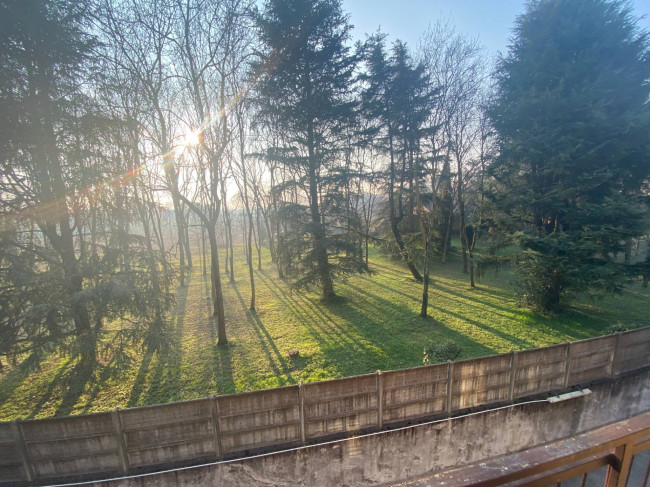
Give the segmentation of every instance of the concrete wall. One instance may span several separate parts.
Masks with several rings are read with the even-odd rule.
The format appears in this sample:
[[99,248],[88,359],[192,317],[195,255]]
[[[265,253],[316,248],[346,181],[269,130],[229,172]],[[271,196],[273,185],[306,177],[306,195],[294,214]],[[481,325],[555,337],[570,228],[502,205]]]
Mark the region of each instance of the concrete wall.
[[183,470],[94,484],[98,486],[123,487],[173,485],[213,485],[246,486],[256,485],[363,486],[390,484],[424,476],[440,470],[526,449],[536,445],[561,439],[650,410],[650,371],[646,371],[591,385],[592,395],[554,404],[543,401],[473,414],[432,424],[426,424],[283,452],[261,457],[190,468]]

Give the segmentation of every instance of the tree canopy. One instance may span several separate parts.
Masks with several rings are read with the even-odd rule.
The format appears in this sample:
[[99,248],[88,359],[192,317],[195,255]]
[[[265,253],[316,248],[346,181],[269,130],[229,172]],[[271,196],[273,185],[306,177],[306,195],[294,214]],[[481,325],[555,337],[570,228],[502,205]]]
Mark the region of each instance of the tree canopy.
[[589,0],[538,0],[530,3],[516,22],[515,35],[506,57],[500,60],[497,71],[497,93],[490,110],[491,120],[498,134],[500,154],[490,168],[496,181],[495,202],[502,213],[497,222],[522,249],[517,266],[522,302],[544,310],[556,309],[564,297],[575,292],[599,293],[620,291],[627,275],[626,265],[616,257],[630,239],[644,233],[644,214],[638,199],[639,192],[650,171],[650,104],[650,57],[648,33],[639,31],[628,5],[621,1]]

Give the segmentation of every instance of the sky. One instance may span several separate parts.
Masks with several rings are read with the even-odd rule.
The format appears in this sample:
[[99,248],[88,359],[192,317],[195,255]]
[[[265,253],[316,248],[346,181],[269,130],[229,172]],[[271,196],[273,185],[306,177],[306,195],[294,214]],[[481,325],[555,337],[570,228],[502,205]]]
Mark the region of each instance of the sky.
[[[524,10],[524,0],[342,0],[343,11],[350,15],[350,21],[354,26],[353,35],[354,39],[363,39],[365,34],[375,33],[380,25],[382,32],[389,35],[388,41],[400,39],[406,42],[415,51],[420,36],[427,27],[440,19],[448,19],[458,33],[475,38],[485,46],[490,57],[496,55],[498,51],[505,53],[515,18]],[[650,0],[632,0],[635,16],[646,15],[639,25],[650,30]]]

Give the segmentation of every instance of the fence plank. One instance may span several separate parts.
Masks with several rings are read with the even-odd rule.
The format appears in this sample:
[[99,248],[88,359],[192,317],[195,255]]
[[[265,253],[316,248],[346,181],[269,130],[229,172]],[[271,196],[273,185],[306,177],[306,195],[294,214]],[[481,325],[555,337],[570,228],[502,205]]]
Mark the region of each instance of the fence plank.
[[383,406],[384,423],[397,422],[444,412],[446,408],[448,364],[438,364],[424,367],[382,373],[384,389],[383,398]]
[[522,351],[517,352],[517,356],[513,389],[513,399],[541,393],[563,388],[566,375],[567,364],[568,344],[562,344],[542,348]]
[[[10,462],[10,465],[16,467],[15,463],[10,460],[19,460],[19,463],[23,470],[26,480],[32,482],[35,478],[35,476],[32,464],[26,449],[24,438],[19,421],[13,421],[11,424],[14,451],[11,453],[3,451],[3,466]],[[10,476],[17,480],[22,480],[23,476],[21,475],[17,475],[17,469],[11,469],[15,471]]]
[[453,410],[463,409],[493,402],[504,401],[508,399],[508,392],[510,380],[510,354],[504,354],[459,362],[454,363],[452,378],[452,394],[451,401]]
[[296,443],[301,441],[301,430],[299,385],[227,396],[220,396],[216,398],[219,414],[219,429],[221,436],[222,453],[227,453],[265,447],[271,445]]
[[212,428],[214,440],[214,445],[216,459],[222,457],[221,434],[219,430],[218,410],[218,406],[216,396],[211,397],[211,410]]
[[358,431],[377,425],[378,402],[377,383],[376,374],[305,384],[304,388],[305,408],[305,435],[308,440],[315,437]]
[[381,371],[379,369],[377,372],[377,383],[376,387],[377,391],[377,426],[380,430],[383,426],[383,417],[384,395],[384,379]]
[[573,342],[571,346],[569,359],[571,363],[567,386],[583,383],[596,379],[610,376],[610,370],[616,344],[616,335],[610,335],[596,338]]
[[124,438],[123,430],[121,420],[119,416],[119,410],[114,410],[111,414],[117,440],[118,454],[121,466],[123,473],[127,474],[129,469],[128,460],[128,455]]
[[613,367],[615,375],[648,366],[650,365],[650,327],[643,328],[626,332],[620,334],[617,345],[617,349],[616,360]]
[[53,418],[21,422],[20,426],[24,439],[26,452],[32,466],[34,478],[58,478],[93,473],[122,471],[119,459],[117,440],[110,413],[100,413],[64,418]]
[[214,439],[212,431],[212,409],[210,398],[198,400],[146,407],[121,410],[119,414],[121,422],[129,467],[138,468],[161,464],[167,464],[190,460],[214,458]]

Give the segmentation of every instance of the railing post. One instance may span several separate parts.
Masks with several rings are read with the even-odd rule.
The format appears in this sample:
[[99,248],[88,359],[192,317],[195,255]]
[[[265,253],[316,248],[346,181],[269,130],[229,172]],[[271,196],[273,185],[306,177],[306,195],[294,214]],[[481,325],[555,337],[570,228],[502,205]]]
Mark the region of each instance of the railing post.
[[515,380],[517,361],[517,355],[515,351],[511,349],[510,368],[510,379],[508,395],[508,400],[512,403],[514,400],[514,390]]
[[615,345],[610,366],[610,371],[609,375],[614,376],[615,365],[616,365],[618,359],[619,353],[620,332],[617,332],[616,335]]
[[605,483],[605,487],[626,487],[627,482],[633,457],[632,450],[632,446],[629,442],[616,448],[614,452],[617,461],[615,466],[611,465],[608,468]]
[[300,427],[301,441],[304,445],[306,442],[305,420],[304,401],[304,385],[301,380],[298,385],[299,399],[299,411]]
[[452,408],[452,403],[453,381],[453,362],[448,359],[447,383],[447,405],[446,403],[447,414],[451,416]]
[[571,374],[571,350],[572,342],[568,342],[567,344],[566,355],[565,372],[563,384],[563,388],[565,389],[568,387],[570,372]]
[[383,382],[384,384],[383,375],[381,370],[377,370],[377,377],[376,381],[377,393],[377,426],[380,430],[383,426],[383,401],[384,391]]
[[32,482],[35,478],[35,474],[27,450],[22,429],[18,419],[11,422],[13,430],[17,448],[28,482]]
[[211,399],[211,418],[213,434],[214,442],[215,454],[218,459],[222,456],[222,450],[220,428],[219,424],[218,411],[218,407],[217,398],[214,394]]
[[126,474],[129,470],[128,451],[126,447],[123,431],[123,427],[119,413],[119,408],[111,411],[111,417],[116,437],[118,457],[120,462],[121,470]]

